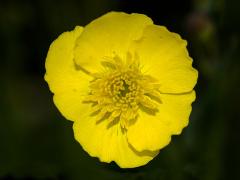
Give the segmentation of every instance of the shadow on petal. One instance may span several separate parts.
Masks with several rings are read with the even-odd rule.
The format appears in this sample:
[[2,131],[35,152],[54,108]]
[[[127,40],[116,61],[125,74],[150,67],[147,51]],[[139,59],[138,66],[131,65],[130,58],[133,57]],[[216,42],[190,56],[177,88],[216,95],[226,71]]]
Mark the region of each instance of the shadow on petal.
[[137,151],[129,142],[128,144],[129,148],[136,154],[139,156],[148,156],[153,158],[158,155],[159,151],[160,150],[155,151],[145,150],[141,151]]

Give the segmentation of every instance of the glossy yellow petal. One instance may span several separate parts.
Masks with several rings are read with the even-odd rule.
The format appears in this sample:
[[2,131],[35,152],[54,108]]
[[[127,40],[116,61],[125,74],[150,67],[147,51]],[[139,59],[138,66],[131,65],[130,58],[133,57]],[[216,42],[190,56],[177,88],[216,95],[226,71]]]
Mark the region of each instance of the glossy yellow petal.
[[90,78],[87,74],[80,70],[74,65],[73,56],[73,50],[76,39],[81,33],[83,28],[78,26],[72,31],[63,33],[52,43],[49,49],[45,64],[46,68],[45,80],[47,81],[51,91],[54,93],[54,100],[55,104],[63,115],[68,119],[72,121],[78,119],[82,110],[82,101],[83,97],[87,92],[88,85]]
[[54,95],[54,102],[62,114],[68,119],[74,121],[73,127],[75,139],[80,143],[84,150],[94,157],[98,158],[103,162],[115,161],[121,168],[131,168],[145,165],[157,155],[160,149],[167,145],[171,139],[171,135],[180,134],[182,130],[188,123],[191,110],[191,104],[195,98],[194,88],[197,78],[197,72],[192,66],[192,60],[189,56],[186,47],[187,43],[179,35],[169,32],[165,27],[154,25],[151,19],[141,14],[128,14],[121,12],[110,12],[93,21],[84,28],[78,26],[72,31],[63,33],[50,45],[46,61],[46,72],[45,79]]
[[138,54],[142,68],[142,71],[153,76],[159,80],[160,87],[160,91],[166,93],[179,93],[190,92],[196,84],[198,74],[196,70],[192,66],[192,60],[189,56],[186,48],[187,42],[181,39],[179,35],[168,31],[165,27],[161,26],[154,25],[150,25],[145,28],[143,34],[141,38],[133,42],[131,47],[131,51]]
[[193,91],[190,93],[178,95],[164,94],[161,95],[162,104],[160,104],[159,108],[159,112],[153,115],[140,110],[139,117],[134,125],[130,126],[127,133],[128,141],[136,150],[141,151],[146,149],[154,151],[154,150],[158,150],[162,148],[167,145],[170,141],[171,135],[180,134],[182,130],[188,123],[191,110],[192,109],[191,104],[195,99],[195,92]]
[[132,40],[140,38],[142,34],[143,29],[148,25],[152,24],[152,20],[146,16],[142,14],[128,14],[121,12],[110,12],[98,18],[87,25],[79,38],[78,38],[75,49],[75,57],[76,63],[87,70],[91,72],[95,72],[101,70],[102,66],[101,66],[100,62],[116,54],[121,57],[125,56],[128,51],[129,46]]
[[149,151],[139,152],[136,151],[128,144],[126,134],[121,127],[119,123],[109,123],[109,121],[105,120],[98,122],[92,117],[88,115],[92,108],[86,105],[84,116],[81,120],[75,121],[73,126],[75,138],[82,146],[84,150],[94,157],[98,157],[102,162],[108,162],[114,161],[122,168],[131,168],[141,166],[147,164],[153,157],[157,155],[158,151],[153,152]]

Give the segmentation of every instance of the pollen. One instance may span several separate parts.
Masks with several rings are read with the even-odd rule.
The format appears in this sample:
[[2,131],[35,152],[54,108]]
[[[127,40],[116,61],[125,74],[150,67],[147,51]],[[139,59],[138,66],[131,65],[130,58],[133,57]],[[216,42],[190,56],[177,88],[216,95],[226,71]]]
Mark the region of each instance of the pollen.
[[90,83],[90,91],[83,102],[88,103],[92,103],[92,115],[96,117],[97,122],[104,120],[108,120],[109,122],[113,122],[120,123],[122,128],[127,129],[129,125],[137,120],[138,116],[138,112],[141,110],[150,113],[154,113],[158,111],[158,106],[161,102],[160,97],[160,93],[158,89],[159,85],[153,77],[146,75],[141,72],[139,64],[137,60],[132,58],[132,56],[128,53],[126,57],[126,61],[124,61],[117,55],[102,62],[102,66],[104,67],[104,72],[99,73],[93,75],[94,79]]

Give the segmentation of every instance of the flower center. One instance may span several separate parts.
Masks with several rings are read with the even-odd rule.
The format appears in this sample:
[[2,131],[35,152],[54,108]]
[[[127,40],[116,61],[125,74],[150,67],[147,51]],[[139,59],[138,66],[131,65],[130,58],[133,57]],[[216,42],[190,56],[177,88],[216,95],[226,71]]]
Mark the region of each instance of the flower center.
[[88,103],[92,103],[93,110],[92,115],[97,117],[97,123],[103,120],[107,120],[110,122],[120,123],[123,128],[128,129],[126,128],[137,120],[139,110],[145,111],[147,113],[154,114],[158,109],[158,103],[161,103],[160,98],[159,99],[160,94],[158,90],[159,84],[157,84],[155,79],[150,76],[142,74],[136,60],[133,61],[131,56],[128,54],[126,61],[128,63],[124,63],[118,56],[115,56],[108,61],[103,61],[102,64],[105,68],[106,71],[94,75],[94,79],[90,84],[90,90],[89,95],[85,98],[84,102]]
[[127,108],[134,108],[136,105],[137,98],[140,93],[139,90],[140,89],[136,78],[137,76],[138,75],[133,73],[135,72],[127,71],[125,72],[123,72],[118,75],[116,75],[113,73],[112,77],[106,80],[107,86],[106,84],[107,90],[106,88],[106,93],[112,100],[117,107],[121,107],[122,110],[127,110]]

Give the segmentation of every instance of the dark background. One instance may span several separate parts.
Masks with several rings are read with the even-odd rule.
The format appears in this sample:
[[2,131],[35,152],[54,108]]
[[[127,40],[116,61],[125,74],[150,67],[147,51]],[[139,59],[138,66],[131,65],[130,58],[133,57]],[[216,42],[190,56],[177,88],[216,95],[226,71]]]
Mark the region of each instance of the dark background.
[[[7,1],[1,0],[0,5],[0,142],[0,179],[129,179],[133,180],[137,179],[186,180],[190,179],[203,180],[211,180],[240,179],[240,112],[240,59],[239,17],[240,0],[178,0],[174,1],[132,0],[68,0],[62,1],[52,0],[18,0],[11,0]],[[197,99],[194,103],[189,125],[180,136],[174,136],[170,144],[160,152],[158,156],[146,166],[134,169],[126,170],[121,169],[113,163],[109,164],[101,163],[95,158],[90,157],[73,138],[72,123],[64,119],[53,104],[52,97],[47,85],[43,78],[45,71],[44,65],[46,56],[50,43],[60,34],[65,31],[71,30],[77,25],[85,25],[94,19],[111,10],[119,11],[143,13],[151,17],[156,24],[167,26],[169,30],[179,33],[183,38],[187,39],[189,51],[194,60],[193,66],[198,69],[199,73],[198,83],[196,87]]]

